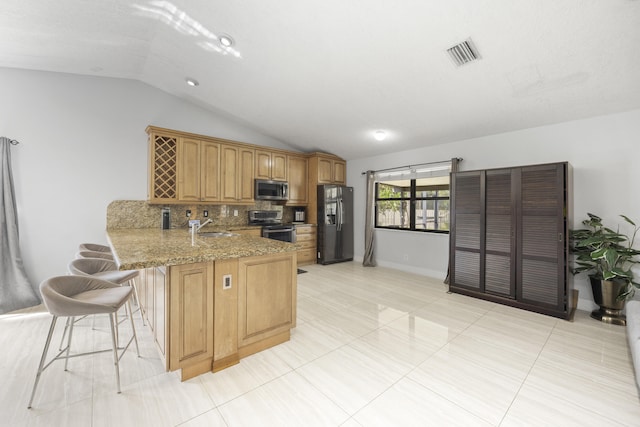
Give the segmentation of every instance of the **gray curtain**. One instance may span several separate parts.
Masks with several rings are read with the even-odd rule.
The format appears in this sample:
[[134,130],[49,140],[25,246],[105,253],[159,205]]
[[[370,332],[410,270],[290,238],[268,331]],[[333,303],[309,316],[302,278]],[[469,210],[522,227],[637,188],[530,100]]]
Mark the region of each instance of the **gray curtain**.
[[[459,168],[459,163],[463,158],[451,158],[451,168],[450,173],[452,174],[458,172]],[[445,284],[450,284],[451,264],[451,253],[452,251],[450,245],[449,251],[449,258],[446,276],[443,282]],[[453,193],[454,191],[452,187],[450,189],[450,200],[453,200]],[[450,215],[454,215],[454,212],[450,212]],[[450,240],[450,244],[451,246],[451,238]],[[450,178],[450,182],[452,181]]]
[[365,248],[363,260],[363,265],[372,267],[376,266],[374,255],[374,208],[375,194],[374,196],[375,186],[374,187],[375,179],[375,171],[367,171],[366,174],[367,184],[365,230]]
[[0,263],[0,314],[2,314],[23,308],[38,305],[40,301],[38,296],[32,287],[25,273],[19,247],[18,221],[11,167],[10,148],[12,140],[0,136]]

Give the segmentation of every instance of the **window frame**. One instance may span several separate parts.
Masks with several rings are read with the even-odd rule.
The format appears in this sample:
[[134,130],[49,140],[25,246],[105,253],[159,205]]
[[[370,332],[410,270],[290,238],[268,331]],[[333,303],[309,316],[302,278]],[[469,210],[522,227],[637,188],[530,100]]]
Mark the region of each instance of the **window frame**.
[[[379,185],[392,180],[376,180],[375,184],[374,211],[374,229],[382,229],[402,231],[408,231],[432,233],[443,234],[449,234],[450,230],[423,229],[416,227],[416,206],[417,202],[433,200],[437,209],[438,202],[444,200],[450,201],[451,188],[450,185],[450,179],[446,189],[449,193],[449,197],[438,196],[438,191],[446,190],[442,188],[436,190],[436,195],[432,197],[417,197],[417,187],[416,183],[419,178],[410,178],[409,197],[383,198],[379,198]],[[397,226],[382,226],[378,224],[378,202],[397,201],[409,203],[409,228],[404,228]],[[438,217],[436,209],[435,224],[438,225],[437,217]],[[449,202],[449,215],[451,212]]]

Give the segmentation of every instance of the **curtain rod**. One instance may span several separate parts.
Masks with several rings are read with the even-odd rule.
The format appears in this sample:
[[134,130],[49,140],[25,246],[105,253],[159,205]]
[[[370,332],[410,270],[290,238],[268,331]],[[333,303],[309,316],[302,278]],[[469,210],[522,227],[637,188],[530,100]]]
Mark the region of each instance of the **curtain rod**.
[[[443,163],[449,163],[454,159],[458,161],[462,161],[464,159],[462,158],[454,158],[447,160],[439,161],[423,163],[411,165],[402,166],[396,167],[377,170],[371,171],[374,172],[374,173],[393,170],[398,169],[403,169],[434,164]],[[365,175],[367,172],[366,170],[365,172],[361,172],[361,175]]]
[[19,141],[12,139],[11,139],[7,137],[3,137],[8,140],[11,145],[18,145],[19,143]]

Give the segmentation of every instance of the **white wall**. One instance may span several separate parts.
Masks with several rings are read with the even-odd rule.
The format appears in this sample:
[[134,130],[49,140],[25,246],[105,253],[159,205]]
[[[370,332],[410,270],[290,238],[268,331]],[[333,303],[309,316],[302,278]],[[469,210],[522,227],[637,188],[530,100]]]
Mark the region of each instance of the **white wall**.
[[147,138],[145,128],[152,125],[273,147],[288,148],[285,144],[142,83],[136,81],[0,68],[0,135],[21,141],[19,145],[12,147],[13,174],[18,208],[22,256],[30,279],[36,288],[45,278],[66,273],[67,264],[73,257],[80,242],[106,243],[106,208],[111,201],[119,199],[145,200],[147,196]]
[[[470,170],[567,161],[573,166],[574,228],[578,227],[588,212],[599,215],[611,224],[624,224],[617,215],[624,214],[640,224],[640,169],[637,164],[640,159],[640,110],[569,122],[467,140],[386,155],[348,161],[348,184],[354,187],[356,201],[355,214],[355,256],[361,260],[364,252],[364,219],[365,179],[361,172],[369,169],[373,170],[460,157],[464,159],[460,164],[460,170]],[[376,256],[379,265],[400,268],[436,277],[445,277],[447,265],[448,236],[425,233],[376,230]],[[594,306],[586,277],[575,276],[575,286],[580,291],[578,308],[590,311]],[[620,230],[629,230],[622,225]]]

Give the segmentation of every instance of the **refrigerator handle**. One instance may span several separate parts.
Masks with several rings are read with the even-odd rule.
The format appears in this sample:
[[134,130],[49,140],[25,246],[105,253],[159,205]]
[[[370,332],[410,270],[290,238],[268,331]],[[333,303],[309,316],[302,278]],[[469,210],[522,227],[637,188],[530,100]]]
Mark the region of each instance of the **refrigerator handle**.
[[336,218],[337,222],[337,231],[341,231],[342,227],[342,218],[343,214],[342,210],[343,208],[342,203],[342,199],[338,198],[337,201],[337,207],[336,205],[337,210],[336,214],[337,214]]

